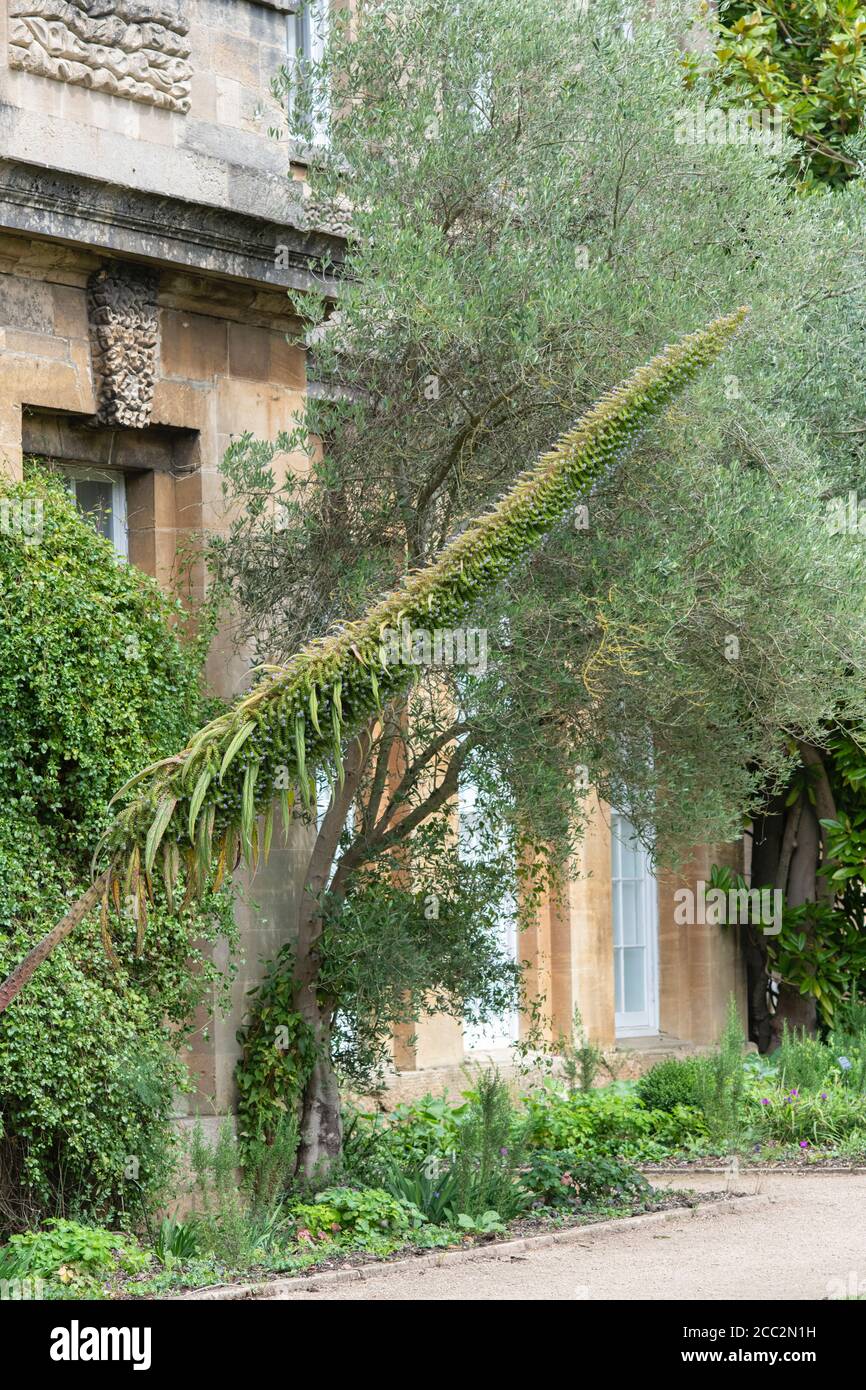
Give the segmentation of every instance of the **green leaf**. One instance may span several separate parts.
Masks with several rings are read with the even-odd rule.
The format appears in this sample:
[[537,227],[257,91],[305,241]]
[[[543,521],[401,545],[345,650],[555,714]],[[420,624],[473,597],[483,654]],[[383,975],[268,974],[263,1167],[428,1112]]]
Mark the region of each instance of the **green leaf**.
[[256,722],[252,720],[245,722],[234,736],[224,755],[220,769],[219,778],[221,784],[226,772],[237,752],[256,727]]
[[212,773],[210,769],[204,769],[197,782],[190,802],[188,820],[188,831],[190,842],[195,843],[195,826],[199,812],[212,779]]
[[150,874],[153,866],[158,848],[165,830],[168,825],[177,802],[177,798],[172,796],[166,796],[159,804],[155,818],[146,837],[145,852],[145,873]]
[[252,836],[255,817],[254,792],[256,780],[258,775],[258,763],[249,763],[245,772],[242,796],[242,806],[241,831],[245,854],[248,861],[252,859]]

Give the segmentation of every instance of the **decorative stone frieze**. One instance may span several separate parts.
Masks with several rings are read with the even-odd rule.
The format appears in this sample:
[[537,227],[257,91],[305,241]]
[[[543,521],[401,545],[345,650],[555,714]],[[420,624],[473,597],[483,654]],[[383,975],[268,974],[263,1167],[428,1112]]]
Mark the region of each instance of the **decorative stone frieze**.
[[98,399],[97,420],[102,424],[144,428],[150,423],[155,382],[158,335],[157,290],[158,277],[155,272],[140,266],[116,262],[95,272],[88,281],[88,309],[93,367]]
[[191,73],[186,0],[9,0],[9,62],[11,67],[179,112],[188,112]]

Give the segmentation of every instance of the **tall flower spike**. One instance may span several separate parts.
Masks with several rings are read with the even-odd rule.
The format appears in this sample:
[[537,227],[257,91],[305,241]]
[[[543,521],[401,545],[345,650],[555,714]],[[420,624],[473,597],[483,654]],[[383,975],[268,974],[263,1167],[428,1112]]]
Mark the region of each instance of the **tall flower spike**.
[[[388,629],[452,625],[540,543],[543,537],[634,442],[646,425],[725,348],[749,312],[743,307],[665,349],[602,399],[516,480],[499,502],[447,545],[430,565],[406,576],[397,588],[371,606],[364,617],[304,646],[283,668],[269,668],[269,675],[229,711],[198,732],[181,754],[145,769],[117,795],[127,799],[96,852],[95,863],[139,887],[139,878],[147,884],[160,844],[183,848],[192,892],[203,889],[216,858],[220,878],[230,869],[236,843],[253,867],[259,855],[255,821],[280,796],[286,816],[286,784],[298,786],[304,805],[311,806],[310,769],[323,764],[342,772],[338,751],[340,739],[353,735],[387,701],[409,686],[413,667],[381,657],[381,634]],[[180,855],[171,853],[164,860],[169,887],[179,871]]]

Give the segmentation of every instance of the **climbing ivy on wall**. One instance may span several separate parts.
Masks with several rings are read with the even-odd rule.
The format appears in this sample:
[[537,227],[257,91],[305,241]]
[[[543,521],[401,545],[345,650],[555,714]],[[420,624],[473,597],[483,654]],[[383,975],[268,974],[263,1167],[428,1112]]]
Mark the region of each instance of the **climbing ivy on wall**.
[[238,1131],[243,1144],[272,1139],[281,1114],[298,1112],[303,1094],[315,1057],[315,1038],[311,1028],[294,1009],[293,943],[288,943],[268,966],[264,977],[253,993],[248,1024],[237,1035],[243,1049],[236,1070],[238,1093]]
[[[118,561],[110,544],[80,517],[61,483],[33,465],[24,482],[5,491],[0,544],[0,704],[4,714],[0,747],[0,973],[5,974],[47,930],[89,879],[91,846],[107,824],[110,794],[136,767],[182,743],[201,720],[200,663],[207,632],[198,643],[185,639],[184,612],[139,571]],[[186,1085],[181,1051],[191,1012],[217,977],[202,951],[202,939],[233,931],[230,901],[212,894],[181,912],[172,912],[155,884],[149,932],[142,938],[134,913],[125,902],[106,954],[98,913],[56,951],[13,1009],[0,1015],[0,1227],[12,1227],[58,1207],[114,1207],[139,1203],[139,1192],[155,1196],[170,1170],[173,1093]]]

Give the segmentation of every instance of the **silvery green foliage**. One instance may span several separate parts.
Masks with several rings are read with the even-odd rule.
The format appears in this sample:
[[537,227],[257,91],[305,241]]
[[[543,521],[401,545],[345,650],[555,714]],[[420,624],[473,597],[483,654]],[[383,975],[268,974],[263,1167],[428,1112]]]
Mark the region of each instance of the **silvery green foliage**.
[[482,761],[540,834],[568,845],[577,803],[569,771],[576,766],[670,843],[728,836],[767,781],[785,773],[787,732],[814,734],[832,713],[859,709],[865,640],[861,536],[831,533],[823,520],[828,500],[860,485],[864,430],[863,194],[859,184],[834,197],[795,198],[783,178],[789,151],[759,145],[679,144],[683,109],[701,99],[682,84],[678,38],[687,28],[684,8],[636,8],[626,35],[621,4],[559,5],[543,0],[408,0],[369,8],[356,36],[337,25],[328,57],[312,78],[342,94],[332,105],[329,142],[312,153],[310,222],[351,220],[354,236],[339,313],[312,334],[311,373],[323,387],[283,447],[299,447],[308,427],[327,441],[327,456],[304,483],[277,488],[270,470],[275,444],[242,440],[227,461],[231,486],[254,506],[219,555],[263,652],[287,655],[334,620],[355,616],[409,566],[418,566],[513,478],[600,390],[664,342],[746,299],[752,306],[749,328],[725,363],[675,408],[634,459],[598,488],[574,526],[561,526],[529,568],[474,615],[499,649],[486,682],[457,682],[485,750]]

